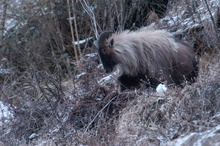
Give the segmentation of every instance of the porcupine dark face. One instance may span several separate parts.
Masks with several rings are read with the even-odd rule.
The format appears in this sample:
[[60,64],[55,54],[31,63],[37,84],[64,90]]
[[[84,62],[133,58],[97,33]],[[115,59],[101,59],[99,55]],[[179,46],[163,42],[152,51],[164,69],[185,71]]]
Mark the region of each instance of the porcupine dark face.
[[114,41],[113,39],[109,40],[108,39],[111,35],[114,32],[110,31],[105,31],[107,32],[102,33],[98,41],[98,52],[102,63],[104,68],[106,71],[106,73],[110,73],[112,72],[114,68],[117,63],[116,58],[114,56],[114,52],[113,47]]

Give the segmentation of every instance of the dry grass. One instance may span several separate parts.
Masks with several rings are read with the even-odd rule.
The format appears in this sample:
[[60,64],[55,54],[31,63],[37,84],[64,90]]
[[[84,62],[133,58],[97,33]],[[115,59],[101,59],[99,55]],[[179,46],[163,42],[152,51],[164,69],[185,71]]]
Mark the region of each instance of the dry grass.
[[[192,29],[181,25],[181,21],[188,19],[188,16],[198,17],[199,13],[193,10],[194,8],[188,0],[183,2],[187,13],[182,14],[183,20],[178,20],[174,26],[162,24],[167,20],[159,21],[165,9],[163,5],[159,10],[162,12],[154,11],[149,12],[148,8],[155,9],[151,0],[147,1],[150,5],[132,0],[131,4],[116,0],[111,4],[107,1],[99,2],[95,0],[88,3],[77,2],[73,0],[56,2],[46,1],[38,1],[31,3],[25,0],[21,0],[21,4],[14,7],[9,6],[7,1],[1,1],[2,8],[8,11],[3,11],[1,23],[2,25],[0,47],[0,69],[9,69],[7,74],[0,74],[0,100],[11,105],[10,109],[14,110],[14,119],[9,123],[1,127],[0,134],[0,144],[9,145],[92,145],[102,146],[109,145],[162,145],[181,136],[194,132],[202,132],[219,124],[220,103],[219,99],[220,87],[219,43],[215,40],[219,37],[214,34],[213,22],[201,21],[202,29]],[[75,46],[78,52],[73,50],[72,40],[81,40],[92,36],[96,39],[99,33],[107,29],[134,29],[152,22],[156,22],[155,26],[159,28],[164,27],[174,32],[182,27],[183,31],[176,35],[186,40],[190,40],[194,47],[202,49],[199,57],[200,63],[200,73],[195,84],[185,86],[183,89],[172,87],[164,95],[144,89],[119,93],[113,84],[99,85],[98,81],[105,76],[104,71],[97,67],[100,63],[97,54],[92,57],[84,56],[88,52],[96,52],[91,46],[90,42]],[[18,20],[12,28],[6,30],[4,21],[11,18]],[[181,12],[175,3],[170,9],[169,18]],[[70,14],[76,18],[70,27],[68,18]],[[215,15],[215,20],[220,21],[219,15]],[[94,8],[96,11],[86,12],[86,11]],[[204,1],[198,0],[198,6]],[[83,55],[80,57],[79,46]],[[206,48],[213,51],[206,52]],[[66,54],[72,56],[67,58]],[[172,13],[175,9],[177,13]],[[216,25],[218,30],[220,25]],[[81,73],[80,77],[76,76]]]
[[[45,112],[51,110],[43,107],[43,103],[38,103],[39,107],[32,108],[32,114],[25,112],[27,116],[20,113],[19,116],[26,119],[28,123],[22,122],[26,128],[29,124],[34,124],[31,119],[35,119],[38,123],[39,132],[37,132],[42,138],[33,140],[30,145],[40,143],[43,141],[49,145],[51,142],[60,145],[64,144],[71,145],[77,145],[81,144],[86,145],[155,145],[164,144],[179,137],[179,136],[188,134],[192,132],[202,132],[220,124],[216,116],[219,115],[220,109],[219,110],[220,104],[218,98],[220,94],[219,74],[212,74],[220,71],[217,62],[219,55],[215,56],[216,61],[210,62],[206,65],[210,67],[198,77],[198,81],[194,84],[185,86],[183,89],[177,88],[172,89],[170,88],[166,94],[162,94],[153,92],[149,92],[145,90],[129,91],[120,94],[113,90],[107,86],[101,86],[96,84],[95,87],[90,88],[90,92],[85,93],[78,97],[73,98],[72,100],[66,99],[58,103],[53,111],[47,117]],[[81,82],[77,88],[79,91],[86,83]],[[26,137],[30,136],[27,130],[24,130]],[[19,121],[15,129],[21,126]],[[90,75],[95,77],[91,74],[96,72],[94,69]],[[70,91],[75,89],[65,89]],[[53,141],[48,137],[53,137]],[[44,118],[44,122],[40,120]],[[46,130],[50,128],[50,132]]]

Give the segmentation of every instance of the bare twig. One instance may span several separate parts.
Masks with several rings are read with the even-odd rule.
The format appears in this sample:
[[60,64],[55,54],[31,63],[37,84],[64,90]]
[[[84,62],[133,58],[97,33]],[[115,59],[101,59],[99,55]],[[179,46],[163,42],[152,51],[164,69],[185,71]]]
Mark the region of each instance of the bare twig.
[[204,0],[205,3],[208,11],[210,15],[211,19],[213,23],[214,29],[217,36],[218,39],[218,32],[217,34],[218,30],[216,24],[210,9],[208,5],[207,0]]
[[[67,0],[68,10],[69,20],[68,18],[69,21],[71,34],[72,38],[72,42],[75,42],[74,34],[72,22],[71,17],[70,4],[69,0]],[[78,65],[78,59],[79,61],[76,47],[76,45],[72,45],[74,46],[74,50],[76,61],[77,67]]]
[[99,114],[100,116],[100,114],[111,102],[115,99],[116,99],[117,96],[115,96],[110,100],[109,101],[100,111],[99,111],[91,121],[87,126],[84,132],[86,132],[89,128],[91,125],[95,120],[98,116]]
[[[75,31],[77,41],[78,43],[79,42],[78,28],[77,27],[76,18],[74,8],[75,10],[74,0],[72,0],[72,3],[71,3],[73,10],[73,19],[74,23]],[[80,44],[79,43],[77,44],[77,48],[79,52],[80,58],[81,56]],[[73,43],[73,45],[74,45],[74,44]]]
[[94,13],[90,6],[88,6],[87,2],[84,0],[80,0],[80,2],[83,8],[89,16],[93,22],[94,28],[93,30],[95,34],[96,39],[98,39],[99,35],[98,34],[96,20]]
[[5,27],[6,15],[7,7],[7,0],[4,0],[3,3],[3,8],[2,21],[2,29],[1,27],[2,31],[1,38],[2,40],[3,38]]

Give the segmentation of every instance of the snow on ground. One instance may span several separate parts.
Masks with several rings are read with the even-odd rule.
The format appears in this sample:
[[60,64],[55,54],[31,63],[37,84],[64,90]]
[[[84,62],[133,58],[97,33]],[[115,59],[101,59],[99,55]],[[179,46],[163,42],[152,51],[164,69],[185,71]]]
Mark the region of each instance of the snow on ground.
[[73,42],[72,41],[73,45],[79,45],[85,43],[93,38],[94,37],[91,37],[81,40]]
[[2,74],[3,75],[10,74],[11,70],[12,69],[4,69],[0,68],[0,76]]
[[112,76],[111,74],[107,76],[98,81],[99,84],[102,85],[106,84],[107,83],[111,82]]
[[[22,21],[24,16],[23,17],[24,13],[27,13],[31,15],[29,16],[33,15],[33,17],[37,15],[45,15],[49,12],[48,11],[47,7],[43,7],[43,5],[40,6],[42,7],[37,7],[36,4],[37,6],[39,2],[37,1],[29,0],[23,1],[19,0],[15,0],[13,1],[9,1],[7,6],[6,15],[5,23],[4,27],[4,34],[5,34],[12,29],[13,30],[12,28],[16,28],[24,26],[27,24],[28,20]],[[2,6],[0,6],[0,13],[3,13],[4,9],[4,7]],[[0,23],[2,23],[2,20],[0,20]],[[28,7],[23,7],[26,6]],[[89,37],[88,39],[90,39]],[[78,43],[80,43],[79,41]]]
[[162,84],[159,84],[156,89],[156,92],[161,93],[163,93],[167,91],[167,89],[166,85]]
[[12,18],[13,19],[7,19],[6,22],[5,27],[6,25],[5,31],[6,29],[5,33],[7,33],[7,31],[8,31],[15,26],[17,26],[15,25],[19,22],[18,21]]
[[78,79],[82,76],[86,74],[86,72],[82,72],[82,73],[76,75],[75,78]]
[[0,103],[0,126],[4,126],[4,124],[6,124],[10,122],[10,121],[13,117],[13,113],[10,109],[8,105],[4,104],[1,100]]
[[203,146],[208,145],[206,146],[210,145],[215,146],[219,146],[220,144],[220,132],[219,134],[220,129],[220,125],[215,127],[210,130],[200,133],[194,133],[196,132],[187,135],[183,137],[181,137],[168,144],[170,146],[183,146],[187,145],[194,146]]
[[[167,16],[160,20],[160,23],[166,28],[171,28],[177,34],[184,32],[186,32],[193,28],[196,28],[201,25],[201,22],[212,22],[212,17],[215,19],[217,15],[220,3],[220,1],[219,0],[215,0],[207,1],[208,3],[208,7],[203,0],[200,0],[196,1],[192,1],[192,3],[188,4],[190,7],[191,8],[181,6],[187,3],[184,1],[183,1],[178,4],[180,5],[176,7],[175,6],[173,10],[169,11]],[[209,7],[210,11],[210,13],[208,9]],[[178,25],[178,29],[176,28]]]
[[87,57],[94,57],[98,54],[96,53],[90,53],[85,55]]

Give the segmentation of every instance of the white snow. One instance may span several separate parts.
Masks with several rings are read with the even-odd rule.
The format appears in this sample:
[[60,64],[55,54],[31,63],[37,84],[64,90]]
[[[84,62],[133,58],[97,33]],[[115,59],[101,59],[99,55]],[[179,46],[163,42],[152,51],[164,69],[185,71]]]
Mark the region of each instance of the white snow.
[[[206,141],[207,139],[210,143],[213,140],[217,140],[219,135],[220,125],[215,127],[210,130],[204,131],[206,132],[198,133],[194,132],[183,137],[181,137],[175,140],[168,144],[171,146],[183,146],[189,144],[190,141],[191,145],[193,142],[193,145],[191,146],[203,146],[207,144]],[[219,146],[220,142],[220,141],[215,141],[215,143],[213,143],[213,146]]]
[[178,27],[178,32],[175,33],[180,33],[189,31],[192,27],[196,27],[200,25],[204,22],[211,22],[211,16],[215,19],[216,14],[218,13],[217,9],[219,9],[220,2],[219,0],[215,0],[207,1],[211,12],[211,15],[206,5],[203,0],[198,0],[197,3],[198,3],[198,7],[195,7],[195,12],[189,12],[190,9],[185,6],[183,6],[181,5],[186,3],[184,1],[180,2],[180,5],[174,9],[168,12],[167,16],[161,19],[160,18],[160,23],[166,25],[163,27],[168,28],[174,28]]
[[100,63],[97,67],[97,68],[102,69],[103,67],[102,63],[101,65]]
[[75,76],[76,79],[78,79],[82,76],[86,74],[86,72],[83,72]]
[[98,54],[96,53],[92,53],[84,55],[87,57],[91,57],[91,58],[96,56]]
[[159,84],[156,89],[156,92],[161,93],[163,93],[167,91],[167,89],[166,85],[162,84]]
[[0,126],[5,126],[3,125],[9,123],[14,116],[13,117],[13,112],[10,110],[8,106],[1,101],[0,102]]
[[0,68],[0,74],[4,75],[9,74],[10,74],[11,70],[12,69],[4,69]]
[[91,37],[81,40],[73,42],[72,41],[73,45],[79,45],[84,43],[92,39],[94,37]]
[[33,133],[27,138],[32,139],[33,139],[37,137],[39,135],[37,133]]
[[8,33],[6,32],[8,31],[15,26],[17,26],[15,25],[19,22],[17,20],[13,19],[7,19],[5,23],[5,29],[4,33]]
[[58,125],[49,131],[49,135],[53,135],[52,134],[57,132],[63,127],[60,125]]
[[98,81],[98,83],[102,85],[107,83],[111,82],[112,76],[111,74],[107,76]]
[[74,20],[74,17],[70,17],[68,18],[66,19],[68,20]]

